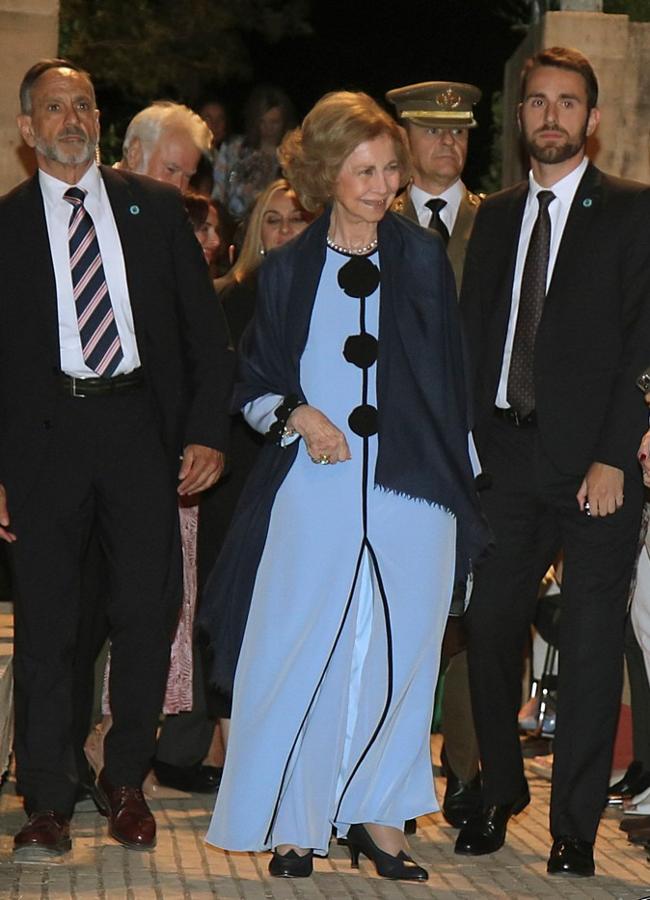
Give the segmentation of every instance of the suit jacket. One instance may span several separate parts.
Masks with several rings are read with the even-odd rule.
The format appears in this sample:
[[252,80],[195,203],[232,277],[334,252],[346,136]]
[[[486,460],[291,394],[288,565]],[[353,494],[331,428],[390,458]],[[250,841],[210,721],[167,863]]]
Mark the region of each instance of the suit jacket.
[[[464,192],[447,247],[447,251],[454,273],[458,290],[460,290],[467,247],[474,223],[482,198],[481,196],[472,193],[463,187]],[[418,217],[410,196],[410,189],[408,188],[394,200],[391,210],[404,216],[419,225]]]
[[[606,175],[590,164],[578,186],[562,238],[537,335],[534,368],[538,428],[544,451],[561,473],[582,478],[593,461],[611,464],[639,477],[636,455],[639,441],[647,426],[647,412],[635,379],[650,361],[650,188]],[[479,210],[468,249],[460,301],[474,367],[477,443],[481,451],[489,437],[509,318],[517,247],[529,182],[524,182],[485,199]]]
[[[101,170],[121,240],[137,343],[151,404],[171,464],[176,465],[180,449],[191,442],[226,450],[229,421],[228,410],[234,355],[229,348],[227,327],[204,261],[177,190],[154,180],[101,166]],[[7,488],[10,507],[14,509],[27,492],[56,423],[63,397],[57,380],[60,366],[56,287],[40,185],[36,174],[0,200],[0,233],[4,234],[0,254],[0,480]]]

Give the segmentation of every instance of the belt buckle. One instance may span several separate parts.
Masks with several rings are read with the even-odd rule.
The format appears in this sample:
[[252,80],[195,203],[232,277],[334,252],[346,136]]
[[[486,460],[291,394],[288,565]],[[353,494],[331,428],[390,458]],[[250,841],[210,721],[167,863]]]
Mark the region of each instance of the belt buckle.
[[72,387],[71,393],[73,397],[80,398],[86,398],[87,395],[85,393],[81,393],[77,391],[77,383],[80,382],[83,384],[83,379],[78,379],[74,376],[70,376],[72,381],[71,389]]

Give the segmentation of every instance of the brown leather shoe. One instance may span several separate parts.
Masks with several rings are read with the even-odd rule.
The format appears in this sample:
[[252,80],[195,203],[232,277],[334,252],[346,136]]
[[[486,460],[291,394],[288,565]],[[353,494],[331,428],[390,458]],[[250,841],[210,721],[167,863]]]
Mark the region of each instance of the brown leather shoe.
[[100,812],[108,818],[110,835],[120,843],[130,849],[139,850],[152,850],[156,844],[156,825],[155,820],[145,800],[141,789],[127,786],[114,786],[106,779],[103,769],[96,782],[94,796]]
[[51,857],[61,856],[72,849],[69,830],[69,820],[62,815],[58,814],[51,810],[32,813],[27,822],[14,838],[14,855],[22,862],[38,862]]

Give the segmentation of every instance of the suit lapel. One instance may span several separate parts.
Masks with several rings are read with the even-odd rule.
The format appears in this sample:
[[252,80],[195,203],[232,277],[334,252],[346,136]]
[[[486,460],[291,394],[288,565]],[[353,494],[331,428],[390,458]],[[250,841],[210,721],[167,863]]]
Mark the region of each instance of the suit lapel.
[[131,183],[117,171],[105,166],[100,166],[100,171],[104,182],[119,235],[126,273],[130,304],[133,312],[136,334],[142,333],[138,326],[142,326],[141,300],[147,296],[145,262],[147,258],[146,240],[144,234],[146,219],[150,211],[142,207],[146,201],[139,192],[137,196]]
[[20,245],[29,249],[29,259],[38,260],[39,264],[29,264],[27,260],[23,271],[26,283],[25,300],[27,304],[34,302],[43,308],[37,312],[36,321],[45,323],[45,329],[34,329],[35,335],[40,333],[43,337],[43,351],[51,361],[51,365],[58,369],[60,364],[58,312],[56,284],[42,196],[37,172],[24,186],[25,215],[18,227],[25,227],[24,239],[19,240]]
[[587,242],[591,225],[600,210],[602,201],[602,180],[600,171],[590,163],[587,168],[578,186],[569,212],[560,244],[548,292],[547,298],[553,296],[555,285],[561,285],[564,279],[565,270],[568,266],[570,271],[575,271],[575,261],[580,249]]

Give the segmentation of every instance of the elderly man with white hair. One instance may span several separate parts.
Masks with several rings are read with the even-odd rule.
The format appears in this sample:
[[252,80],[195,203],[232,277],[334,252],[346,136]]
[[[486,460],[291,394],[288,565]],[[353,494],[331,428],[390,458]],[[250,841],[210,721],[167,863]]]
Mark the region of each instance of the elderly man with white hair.
[[186,106],[169,101],[157,101],[135,115],[128,126],[123,144],[123,157],[119,167],[140,174],[147,175],[157,180],[172,184],[184,191],[195,172],[202,154],[209,154],[212,142],[212,135],[206,123],[194,112]]

